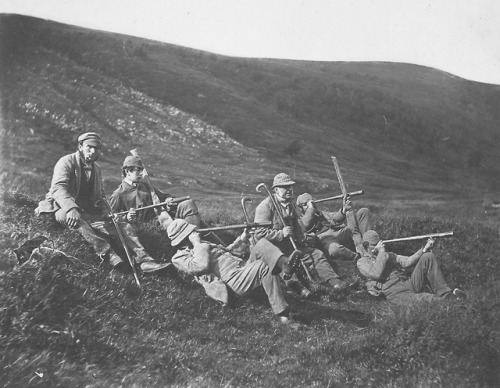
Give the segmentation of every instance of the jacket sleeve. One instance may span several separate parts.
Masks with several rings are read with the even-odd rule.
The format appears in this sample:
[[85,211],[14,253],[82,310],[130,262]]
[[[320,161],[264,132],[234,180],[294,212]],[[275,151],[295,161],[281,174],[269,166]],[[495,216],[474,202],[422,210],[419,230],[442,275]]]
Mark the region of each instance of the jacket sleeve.
[[317,213],[316,209],[313,207],[309,207],[306,211],[300,218],[300,219],[304,226],[307,232],[308,231],[314,227]]
[[[116,213],[129,210],[127,208],[120,195],[121,191],[121,187],[118,187],[112,194],[109,199],[109,202],[113,213]],[[120,215],[119,219],[126,222],[126,215]]]
[[211,247],[206,243],[201,243],[196,245],[193,249],[184,249],[177,252],[172,259],[173,265],[179,270],[191,275],[201,275],[209,272]]
[[380,252],[374,260],[368,256],[364,256],[360,258],[357,262],[357,267],[361,274],[369,279],[374,280],[379,280],[381,279],[389,257],[389,253],[385,252],[384,253]]
[[[271,242],[276,243],[280,243],[283,239],[283,232],[277,229],[277,224],[273,228],[263,227],[257,228],[254,235],[257,240],[265,238]],[[255,214],[254,223],[270,222],[269,221],[273,222],[273,213],[270,206],[264,201],[259,204],[256,209]]]
[[423,248],[421,248],[411,256],[407,256],[397,255],[396,258],[397,263],[401,265],[401,267],[406,268],[408,268],[414,265],[418,262],[420,258],[423,254]]
[[76,180],[76,176],[74,173],[74,167],[68,158],[63,157],[56,163],[53,176],[50,190],[53,198],[61,208],[66,212],[73,208],[78,208],[78,207],[73,196],[70,192],[70,185],[76,183],[70,180]]

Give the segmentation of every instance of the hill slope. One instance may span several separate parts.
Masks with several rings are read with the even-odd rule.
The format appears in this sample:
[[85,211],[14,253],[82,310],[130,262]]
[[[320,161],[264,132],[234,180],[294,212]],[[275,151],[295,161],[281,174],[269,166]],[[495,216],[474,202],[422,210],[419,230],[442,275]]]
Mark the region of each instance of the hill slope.
[[351,190],[364,188],[372,200],[437,200],[486,196],[498,189],[500,135],[497,128],[500,109],[500,91],[498,86],[470,82],[440,71],[412,65],[381,63],[316,63],[296,61],[232,58],[142,39],[90,30],[16,15],[2,15],[2,149],[5,181],[10,185],[43,193],[49,185],[51,169],[57,158],[73,149],[77,135],[83,131],[94,130],[102,134],[106,144],[102,160],[108,192],[118,184],[120,163],[131,148],[137,148],[146,160],[154,179],[183,193],[208,196],[253,193],[255,185],[281,171],[296,173],[299,186],[320,195],[340,192],[329,155],[337,155]]

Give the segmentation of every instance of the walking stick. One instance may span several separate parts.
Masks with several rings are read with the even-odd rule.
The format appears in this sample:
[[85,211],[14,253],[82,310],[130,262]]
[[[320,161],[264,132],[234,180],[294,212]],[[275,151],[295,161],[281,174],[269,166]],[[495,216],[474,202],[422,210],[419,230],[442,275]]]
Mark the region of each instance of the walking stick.
[[133,275],[136,283],[140,290],[142,290],[142,287],[140,283],[134,263],[127,245],[123,236],[122,232],[118,223],[118,218],[113,212],[111,207],[108,201],[104,198],[103,198],[97,202],[101,202],[105,204],[116,230],[121,243],[124,249],[130,265],[132,269]]
[[[251,222],[246,206],[246,202],[253,203],[252,199],[250,197],[246,196],[244,196],[241,200],[241,204],[245,218],[247,224],[250,224]],[[251,242],[252,240],[252,245],[256,245],[256,241],[254,233],[250,232],[252,237]]]
[[[273,195],[268,188],[264,183],[260,183],[256,188],[256,192],[262,192],[262,189],[266,191],[277,214],[281,222],[285,226],[287,226],[284,219],[278,204],[276,200]],[[313,282],[312,276],[301,259],[300,262],[309,280]],[[295,251],[302,253],[297,247],[295,239],[291,236],[288,237]]]
[[[348,193],[340,171],[339,165],[335,156],[331,156],[339,183],[341,190],[343,195],[344,201],[349,197],[349,193]],[[356,219],[353,211],[346,211],[346,217],[348,221],[348,225],[352,225],[356,225]],[[356,246],[362,246],[363,241],[361,236],[357,233],[353,233],[352,237],[354,242]]]

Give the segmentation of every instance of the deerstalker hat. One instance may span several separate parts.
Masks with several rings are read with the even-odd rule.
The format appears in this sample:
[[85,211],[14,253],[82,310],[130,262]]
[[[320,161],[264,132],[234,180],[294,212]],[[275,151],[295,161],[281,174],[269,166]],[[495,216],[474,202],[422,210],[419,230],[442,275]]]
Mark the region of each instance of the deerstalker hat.
[[89,145],[96,146],[101,146],[102,142],[101,138],[97,133],[93,132],[88,132],[83,134],[78,137],[78,143],[80,143],[86,141]]
[[122,168],[133,167],[138,167],[144,169],[144,165],[141,159],[137,156],[134,156],[130,155],[126,157],[123,163]]
[[290,176],[288,174],[284,173],[278,173],[274,178],[272,188],[276,187],[277,186],[290,186],[295,184],[295,182],[291,180]]
[[296,202],[298,206],[305,204],[314,199],[313,198],[309,193],[304,193],[300,195],[299,195]]
[[373,230],[367,230],[363,235],[363,241],[366,242],[367,242],[372,245],[376,245],[380,240],[378,233]]
[[194,231],[196,230],[196,226],[188,223],[183,219],[175,219],[168,225],[167,230],[167,235],[171,241],[171,245],[175,247],[179,244]]

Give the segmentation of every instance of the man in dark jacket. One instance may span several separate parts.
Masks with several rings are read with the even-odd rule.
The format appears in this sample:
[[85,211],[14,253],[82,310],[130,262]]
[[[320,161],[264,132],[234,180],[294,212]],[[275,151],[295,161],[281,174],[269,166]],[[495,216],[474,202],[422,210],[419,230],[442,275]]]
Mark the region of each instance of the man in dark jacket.
[[[78,150],[74,153],[64,156],[56,163],[50,189],[45,198],[35,210],[36,214],[52,213],[60,224],[72,229],[77,229],[92,246],[102,260],[109,258],[111,265],[120,270],[125,270],[128,265],[112,248],[110,242],[112,240],[119,241],[118,233],[114,225],[109,218],[109,212],[102,201],[105,197],[101,169],[97,161],[100,155],[102,142],[100,136],[94,132],[87,132],[78,137]],[[165,268],[168,264],[155,263],[151,257],[146,253],[133,228],[126,223],[120,222],[119,226],[128,248],[133,254],[135,262],[143,272],[152,272]]]
[[197,206],[191,199],[175,204],[168,205],[167,208],[156,209],[149,209],[142,211],[136,211],[135,209],[153,204],[152,192],[162,202],[167,202],[171,195],[165,193],[156,187],[152,187],[143,180],[144,165],[141,159],[137,156],[127,156],[123,162],[122,171],[123,179],[120,185],[113,193],[110,198],[110,202],[113,212],[117,213],[124,211],[128,211],[127,218],[127,222],[148,221],[158,216],[159,219],[165,227],[170,223],[173,218],[184,219],[189,223],[199,227],[201,222]]

